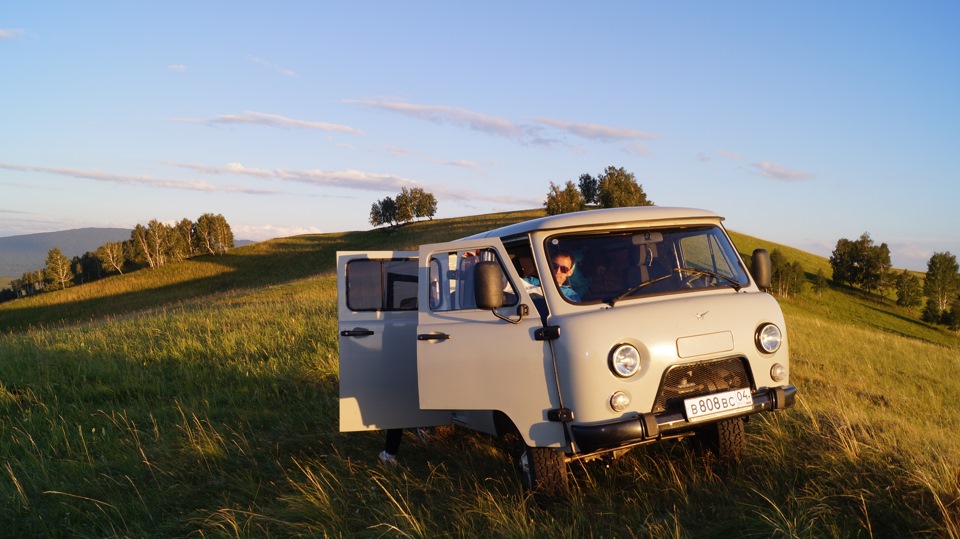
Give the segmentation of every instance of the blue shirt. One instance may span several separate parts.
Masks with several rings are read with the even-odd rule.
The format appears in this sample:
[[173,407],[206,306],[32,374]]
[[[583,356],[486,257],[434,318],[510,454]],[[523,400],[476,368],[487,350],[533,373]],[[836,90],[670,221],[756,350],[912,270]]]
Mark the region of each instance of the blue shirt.
[[[579,302],[580,300],[579,296],[575,290],[568,285],[564,284],[560,286],[560,290],[563,295],[567,298],[574,302]],[[523,278],[524,281],[534,286],[542,286],[539,278],[532,276]]]

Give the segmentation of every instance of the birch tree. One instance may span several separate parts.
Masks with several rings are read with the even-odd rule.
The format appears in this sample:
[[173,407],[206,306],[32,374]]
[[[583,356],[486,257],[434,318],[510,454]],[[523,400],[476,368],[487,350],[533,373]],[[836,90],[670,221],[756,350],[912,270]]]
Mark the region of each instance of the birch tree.
[[48,251],[48,255],[46,259],[46,267],[45,272],[46,278],[53,283],[58,285],[60,289],[64,289],[73,278],[73,272],[71,268],[71,260],[64,255],[58,247],[56,247]]
[[208,213],[199,217],[193,230],[193,240],[197,249],[212,255],[221,255],[234,246],[234,239],[232,230],[224,217],[219,214],[216,215]]
[[123,244],[122,242],[108,242],[98,248],[95,254],[101,261],[103,269],[108,272],[115,271],[120,274],[123,273],[122,269],[126,261]]
[[948,307],[951,301],[960,292],[960,267],[955,256],[948,252],[935,252],[928,262],[928,269],[925,276],[923,289],[925,294],[934,304],[938,314],[942,314]]

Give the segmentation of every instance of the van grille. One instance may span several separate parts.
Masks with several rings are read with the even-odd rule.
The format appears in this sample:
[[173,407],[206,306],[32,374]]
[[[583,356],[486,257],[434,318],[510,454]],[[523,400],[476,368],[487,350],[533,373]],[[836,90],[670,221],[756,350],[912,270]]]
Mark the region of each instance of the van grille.
[[747,387],[753,388],[745,357],[734,357],[719,360],[671,366],[665,373],[654,404],[653,412],[662,412],[675,405],[679,406],[683,399],[691,397]]

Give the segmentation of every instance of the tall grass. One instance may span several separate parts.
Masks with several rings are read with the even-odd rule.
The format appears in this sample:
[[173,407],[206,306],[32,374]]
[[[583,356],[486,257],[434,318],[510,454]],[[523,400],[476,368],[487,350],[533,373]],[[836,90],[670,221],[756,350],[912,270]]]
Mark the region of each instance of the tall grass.
[[[867,308],[862,298],[835,291],[825,301],[804,297],[784,302],[792,357],[792,380],[801,390],[794,410],[758,416],[746,426],[750,445],[741,464],[731,466],[700,455],[683,442],[638,449],[618,460],[574,464],[574,496],[567,502],[540,508],[522,489],[506,444],[469,431],[445,427],[426,445],[407,433],[399,468],[383,468],[376,460],[383,434],[337,432],[337,339],[332,251],[339,249],[389,248],[468,235],[470,227],[422,223],[419,229],[293,238],[238,250],[228,272],[168,286],[189,268],[138,285],[143,290],[187,290],[169,301],[129,297],[132,307],[94,316],[66,317],[68,325],[40,325],[30,316],[69,307],[70,301],[33,307],[0,337],[0,536],[392,537],[851,537],[960,537],[960,418],[957,350],[909,324],[890,330],[898,316],[874,305],[880,322],[843,317]],[[252,267],[273,269],[270,276],[238,278]]]

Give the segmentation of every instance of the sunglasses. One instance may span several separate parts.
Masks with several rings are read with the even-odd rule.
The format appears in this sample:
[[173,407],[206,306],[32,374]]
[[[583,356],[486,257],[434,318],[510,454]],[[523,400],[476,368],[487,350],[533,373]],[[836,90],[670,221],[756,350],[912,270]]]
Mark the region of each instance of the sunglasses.
[[556,263],[551,263],[551,268],[555,271],[559,269],[562,273],[567,273],[571,271],[571,268],[568,266]]

